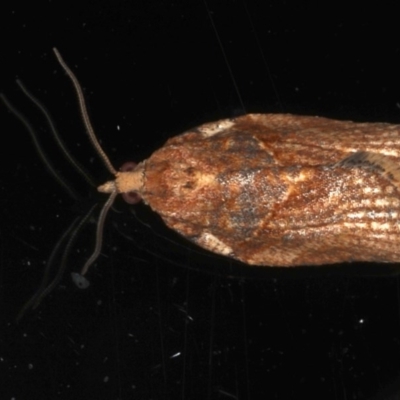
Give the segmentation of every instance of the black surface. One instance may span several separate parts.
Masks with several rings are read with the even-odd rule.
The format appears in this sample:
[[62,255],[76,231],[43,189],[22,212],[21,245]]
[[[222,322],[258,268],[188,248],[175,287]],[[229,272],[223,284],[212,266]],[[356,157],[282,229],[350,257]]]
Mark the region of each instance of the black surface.
[[68,2],[35,2],[0,7],[1,54],[0,90],[29,118],[38,131],[44,147],[73,187],[82,194],[82,201],[73,202],[41,165],[25,128],[0,105],[2,143],[0,199],[1,323],[0,363],[2,399],[298,399],[349,399],[398,398],[400,346],[399,278],[382,265],[350,265],[339,267],[294,270],[254,269],[195,248],[163,226],[158,217],[144,206],[130,207],[119,200],[108,218],[102,255],[88,275],[92,286],[83,292],[72,284],[69,272],[79,270],[91,252],[94,239],[94,224],[90,224],[80,235],[69,258],[68,271],[55,291],[16,325],[14,317],[40,284],[46,261],[59,237],[74,219],[103,197],[86,185],[61,157],[40,114],[14,84],[17,77],[48,107],[73,154],[87,167],[100,183],[110,178],[85,136],[72,87],[50,50],[56,45],[83,85],[93,123],[104,148],[116,167],[128,160],[143,160],[170,137],[202,123],[247,112],[286,112],[360,121],[400,122],[400,77],[398,13],[394,3],[364,4],[357,9],[338,3],[227,1],[91,1],[75,5]]

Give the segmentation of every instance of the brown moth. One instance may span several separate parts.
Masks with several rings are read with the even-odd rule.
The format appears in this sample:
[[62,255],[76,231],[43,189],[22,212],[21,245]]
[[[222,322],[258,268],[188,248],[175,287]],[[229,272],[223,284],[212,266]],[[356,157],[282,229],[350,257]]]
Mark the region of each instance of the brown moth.
[[[95,249],[79,273],[70,274],[79,288],[89,287],[89,282],[84,276],[100,254],[105,217],[117,194],[121,193],[124,199],[132,204],[142,200],[161,216],[166,225],[205,249],[252,265],[289,267],[319,265],[358,261],[395,263],[400,261],[400,126],[384,123],[358,123],[317,117],[286,114],[251,114],[204,124],[168,140],[165,145],[140,164],[126,162],[119,171],[115,170],[99,143],[90,122],[80,84],[55,48],[56,57],[74,85],[85,127],[94,147],[115,179],[97,187],[100,192],[111,194],[103,207],[98,220]],[[17,318],[18,321],[30,307],[36,308],[60,281],[67,262],[67,256],[74,239],[91,214],[93,207],[80,222],[74,221],[57,243],[52,253],[39,289],[22,308]],[[44,162],[59,182],[63,183],[40,149],[31,126],[21,113],[13,107],[4,95],[0,93],[0,98],[6,106],[28,129]],[[60,245],[70,236],[62,256],[60,269],[52,282],[48,284],[49,269]],[[18,80],[21,89],[44,114],[55,136],[58,136],[51,118],[43,106]],[[72,158],[66,154],[72,165],[87,176]],[[57,139],[64,153],[68,153],[61,141]]]
[[316,265],[355,261],[396,262],[400,261],[400,184],[400,126],[383,123],[361,123],[287,114],[250,114],[243,116],[205,124],[171,139],[148,159],[139,164],[132,172],[116,172],[116,179],[99,187],[100,192],[138,193],[145,203],[160,215],[168,226],[200,246],[213,252],[237,259],[247,264],[265,266],[289,266]]
[[252,265],[267,266],[294,266],[319,265],[355,261],[400,262],[400,222],[400,126],[383,123],[361,123],[287,114],[252,114],[205,124],[170,139],[148,159],[138,164],[128,163],[117,173],[96,138],[87,113],[82,91],[77,79],[54,48],[57,59],[74,84],[86,129],[95,147],[115,179],[100,186],[98,191],[112,194],[100,213],[95,251],[82,269],[81,277],[100,254],[104,218],[118,192],[133,204],[141,199],[160,215],[168,226],[205,249]]

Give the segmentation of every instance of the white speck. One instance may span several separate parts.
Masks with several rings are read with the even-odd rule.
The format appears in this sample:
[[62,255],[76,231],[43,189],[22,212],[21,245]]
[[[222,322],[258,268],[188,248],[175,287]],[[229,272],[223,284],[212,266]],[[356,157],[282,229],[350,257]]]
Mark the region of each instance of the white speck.
[[182,353],[178,352],[176,353],[169,358],[172,359],[177,357],[181,355],[181,354]]
[[364,319],[360,319],[358,322],[361,324],[362,324],[366,321]]
[[361,201],[361,205],[366,207],[370,207],[371,205],[371,200],[369,199],[362,199]]
[[120,128],[120,127],[121,126],[117,125],[117,129],[119,132]]
[[364,229],[368,229],[368,225],[367,223],[357,222],[358,223],[350,224],[349,225],[350,228]]
[[358,211],[356,212],[352,212],[348,213],[348,218],[353,219],[361,219],[365,218],[366,212],[364,211]]
[[378,199],[376,200],[375,200],[374,204],[378,207],[385,207],[389,205],[390,204],[388,200],[386,199]]
[[203,232],[200,237],[199,239],[199,243],[201,243],[208,249],[224,255],[229,255],[232,251],[232,249],[223,242],[216,237],[210,233],[206,232]]
[[379,230],[383,231],[385,230],[389,230],[391,226],[389,223],[384,223],[372,222],[371,224],[371,228],[374,230]]
[[29,370],[33,369],[33,365],[32,364],[28,364],[28,369],[31,369]]
[[106,384],[109,380],[109,378],[107,375],[104,379],[104,381]]
[[372,192],[372,188],[370,187],[365,187],[362,189],[365,194],[368,194]]
[[100,298],[97,302],[98,307],[99,306],[102,305],[102,301]]
[[224,121],[213,122],[208,124],[204,124],[204,125],[198,128],[201,133],[204,137],[210,137],[220,132],[233,126],[234,124],[235,123],[229,120],[222,120]]

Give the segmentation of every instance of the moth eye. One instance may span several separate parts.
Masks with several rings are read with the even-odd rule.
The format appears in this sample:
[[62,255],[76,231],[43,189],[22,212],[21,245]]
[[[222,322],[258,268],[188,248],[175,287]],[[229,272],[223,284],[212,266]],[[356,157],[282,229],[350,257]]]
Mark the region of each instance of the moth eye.
[[[138,193],[134,192],[130,192],[126,193],[122,193],[122,198],[129,204],[136,204],[140,202],[141,201],[141,197]],[[132,171],[136,168],[137,164],[137,163],[130,161],[126,162],[121,166],[120,171],[124,172],[128,172]]]
[[140,195],[138,193],[134,192],[129,192],[127,193],[123,193],[121,194],[123,199],[129,204],[136,204],[140,202],[142,200]]
[[128,161],[123,164],[120,169],[123,172],[127,172],[132,171],[136,168],[137,164],[137,163],[130,161]]

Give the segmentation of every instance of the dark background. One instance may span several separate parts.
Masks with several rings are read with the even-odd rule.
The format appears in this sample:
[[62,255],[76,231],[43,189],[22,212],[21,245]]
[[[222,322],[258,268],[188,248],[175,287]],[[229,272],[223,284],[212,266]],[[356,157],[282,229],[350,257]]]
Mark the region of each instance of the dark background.
[[41,1],[0,7],[0,90],[30,119],[53,162],[83,199],[74,202],[44,169],[23,126],[0,104],[1,154],[0,293],[1,297],[0,366],[2,399],[292,399],[304,396],[309,399],[398,399],[400,346],[399,278],[383,265],[352,265],[290,270],[252,268],[194,247],[163,226],[158,216],[142,205],[131,207],[119,199],[107,220],[102,256],[88,274],[92,286],[82,291],[73,285],[69,272],[79,271],[93,248],[95,224],[91,223],[81,232],[69,256],[68,271],[58,286],[36,310],[28,312],[17,325],[14,317],[39,286],[47,259],[58,239],[76,216],[82,215],[91,205],[105,200],[76,174],[61,156],[40,113],[15,86],[17,77],[48,107],[69,149],[101,184],[110,177],[86,138],[72,87],[50,50],[56,45],[83,85],[93,123],[102,145],[116,167],[128,160],[144,160],[170,137],[199,124],[248,112],[285,112],[370,122],[400,122],[400,35],[397,2],[361,3],[360,8],[348,3],[234,0],[103,1],[71,2]]

